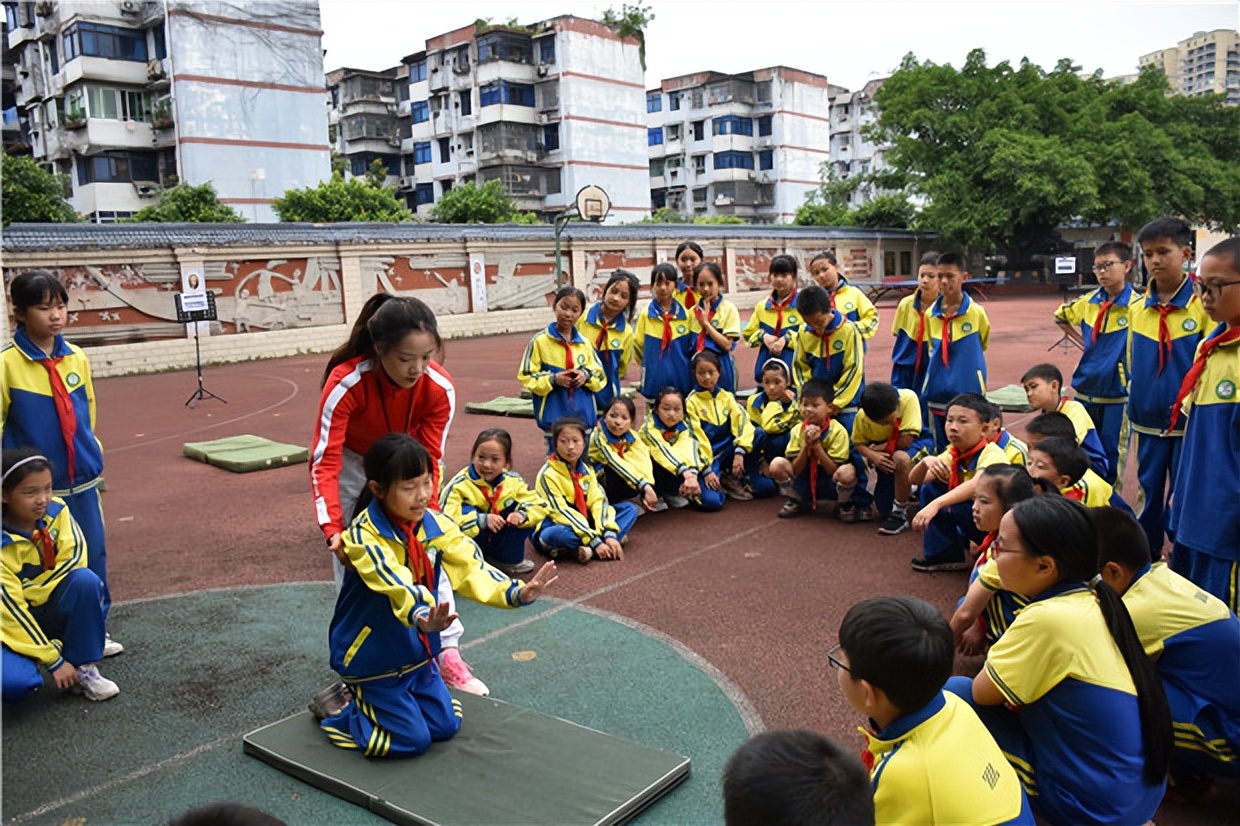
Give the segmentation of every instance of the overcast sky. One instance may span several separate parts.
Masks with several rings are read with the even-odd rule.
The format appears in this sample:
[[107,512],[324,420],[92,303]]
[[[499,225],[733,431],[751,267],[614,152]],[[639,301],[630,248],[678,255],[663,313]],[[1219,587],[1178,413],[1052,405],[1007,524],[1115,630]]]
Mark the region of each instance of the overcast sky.
[[[657,86],[661,79],[706,69],[737,73],[779,64],[827,75],[828,81],[856,90],[869,79],[889,75],[910,50],[920,58],[960,66],[971,48],[985,48],[990,62],[1027,58],[1049,70],[1062,57],[1069,57],[1088,72],[1101,68],[1107,77],[1135,72],[1139,56],[1174,44],[1198,31],[1237,27],[1240,6],[1233,0],[1164,0],[1160,2],[1102,2],[1098,0],[914,0],[854,0],[848,3],[802,0],[645,0],[656,17],[647,29],[647,88]],[[503,23],[515,16],[524,25],[567,13],[596,19],[609,7],[621,8],[622,0],[556,0],[444,2],[437,0],[320,0],[326,70],[343,66],[377,70],[397,65],[402,56],[422,50],[427,38],[471,24],[478,17]]]

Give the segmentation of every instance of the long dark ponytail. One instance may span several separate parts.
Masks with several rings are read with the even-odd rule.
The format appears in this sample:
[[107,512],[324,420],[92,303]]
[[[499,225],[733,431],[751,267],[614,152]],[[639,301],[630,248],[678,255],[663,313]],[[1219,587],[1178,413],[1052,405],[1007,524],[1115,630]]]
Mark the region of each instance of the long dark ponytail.
[[345,343],[333,351],[321,380],[321,386],[325,385],[333,370],[340,364],[359,356],[375,358],[398,344],[411,332],[426,332],[434,338],[437,348],[442,349],[442,339],[438,331],[436,318],[430,308],[420,299],[381,292],[370,297],[363,306]]

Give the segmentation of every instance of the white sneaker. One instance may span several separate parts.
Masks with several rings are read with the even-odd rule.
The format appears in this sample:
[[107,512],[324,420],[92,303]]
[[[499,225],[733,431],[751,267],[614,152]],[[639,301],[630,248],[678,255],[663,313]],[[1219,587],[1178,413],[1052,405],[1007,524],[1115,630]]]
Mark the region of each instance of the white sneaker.
[[74,689],[82,694],[89,700],[98,702],[110,699],[119,693],[119,688],[116,683],[103,677],[99,672],[95,664],[87,664],[77,668],[78,681]]
[[103,655],[105,658],[115,656],[124,652],[124,646],[120,643],[116,641],[109,635],[105,637],[105,643],[103,649]]
[[677,509],[686,508],[689,504],[689,499],[679,495],[666,495],[664,499],[666,503],[670,508]]

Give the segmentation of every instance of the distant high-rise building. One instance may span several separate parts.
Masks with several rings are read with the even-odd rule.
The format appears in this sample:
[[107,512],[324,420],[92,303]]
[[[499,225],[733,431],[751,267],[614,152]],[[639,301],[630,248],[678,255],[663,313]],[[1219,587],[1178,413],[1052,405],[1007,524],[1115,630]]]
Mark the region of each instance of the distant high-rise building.
[[[873,105],[874,96],[887,79],[870,80],[862,89],[855,92],[844,91],[832,97],[830,104],[830,168],[833,179],[842,181],[864,176],[881,171],[886,167],[882,147],[875,145],[865,133],[865,129],[877,121],[877,112]],[[848,205],[855,208],[884,193],[868,181],[862,181],[848,196]]]
[[1228,105],[1240,105],[1240,30],[1218,29],[1207,32],[1198,32],[1172,47],[1141,56],[1139,60],[1139,67],[1154,66],[1161,69],[1167,77],[1174,92],[1188,96],[1198,96],[1210,94],[1224,94]]

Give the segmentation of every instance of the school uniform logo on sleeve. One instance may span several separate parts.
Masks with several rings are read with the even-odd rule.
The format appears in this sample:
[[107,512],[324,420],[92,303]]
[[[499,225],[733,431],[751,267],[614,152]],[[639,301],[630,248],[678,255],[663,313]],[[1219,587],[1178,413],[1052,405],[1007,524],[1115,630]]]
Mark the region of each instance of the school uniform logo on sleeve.
[[577,359],[577,364],[583,367],[586,362],[587,358],[585,354],[578,354]]
[[1192,332],[1197,329],[1197,324],[1196,320],[1190,318],[1185,320],[1182,324],[1182,329],[1187,332]]
[[791,325],[798,325],[800,322],[799,318],[794,314],[790,314],[787,322]]
[[678,334],[683,334],[687,332],[686,326],[682,324],[677,324],[677,330]]
[[618,349],[620,346],[620,340],[617,338],[611,340],[610,344],[613,349]]
[[973,325],[969,322],[964,322],[961,327],[962,332],[967,333],[971,332],[973,329]]
[[852,302],[848,302],[844,305],[846,310],[851,311],[855,309],[855,304]]
[[1128,323],[1128,318],[1121,316],[1116,321],[1117,326],[1121,327],[1125,327]]
[[75,372],[70,372],[65,378],[66,385],[70,388],[75,388],[80,384],[82,380],[79,374]]
[[833,344],[833,350],[840,351],[844,349],[844,342],[840,340],[836,340]]
[[1232,382],[1228,380],[1224,380],[1219,382],[1215,389],[1215,393],[1220,399],[1229,400],[1235,396],[1236,392],[1236,385]]

